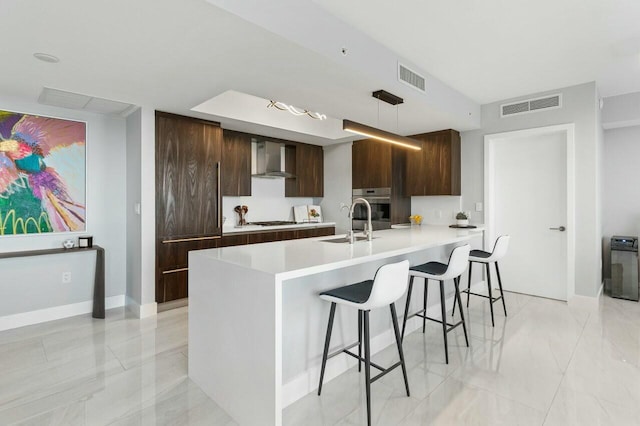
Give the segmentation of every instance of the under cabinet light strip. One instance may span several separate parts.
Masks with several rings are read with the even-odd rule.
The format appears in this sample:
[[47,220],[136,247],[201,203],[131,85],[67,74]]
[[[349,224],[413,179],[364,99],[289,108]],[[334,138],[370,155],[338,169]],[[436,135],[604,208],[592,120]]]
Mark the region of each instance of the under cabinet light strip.
[[343,130],[362,135],[374,139],[415,150],[421,150],[421,146],[420,142],[410,138],[402,136],[372,127],[348,120],[344,119],[343,122]]

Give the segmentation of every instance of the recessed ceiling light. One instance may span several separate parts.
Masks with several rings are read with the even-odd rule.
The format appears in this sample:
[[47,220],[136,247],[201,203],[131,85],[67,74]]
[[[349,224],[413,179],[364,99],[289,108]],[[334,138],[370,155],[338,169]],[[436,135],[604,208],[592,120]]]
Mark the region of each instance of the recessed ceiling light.
[[51,63],[57,63],[61,60],[59,58],[53,55],[48,54],[44,53],[34,53],[33,55],[35,58],[44,62]]

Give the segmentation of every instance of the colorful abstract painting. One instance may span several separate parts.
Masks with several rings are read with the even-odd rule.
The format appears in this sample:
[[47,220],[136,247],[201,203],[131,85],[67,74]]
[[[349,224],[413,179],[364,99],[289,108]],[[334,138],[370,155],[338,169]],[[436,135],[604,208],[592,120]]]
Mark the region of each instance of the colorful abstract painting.
[[84,231],[86,218],[85,205],[85,173],[86,123],[55,118],[31,115],[0,110],[0,235],[12,235]]

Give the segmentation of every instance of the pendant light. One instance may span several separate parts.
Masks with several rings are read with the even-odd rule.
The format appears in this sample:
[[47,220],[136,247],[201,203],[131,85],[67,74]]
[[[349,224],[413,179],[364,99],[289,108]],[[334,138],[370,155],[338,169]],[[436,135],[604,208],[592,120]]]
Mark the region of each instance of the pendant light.
[[[393,144],[405,148],[415,150],[421,150],[421,143],[416,140],[379,129],[349,120],[343,118],[343,130],[368,137],[380,141]],[[372,93],[372,96],[376,98],[380,101],[384,101],[397,107],[397,105],[403,103],[403,99],[383,90],[379,90]]]

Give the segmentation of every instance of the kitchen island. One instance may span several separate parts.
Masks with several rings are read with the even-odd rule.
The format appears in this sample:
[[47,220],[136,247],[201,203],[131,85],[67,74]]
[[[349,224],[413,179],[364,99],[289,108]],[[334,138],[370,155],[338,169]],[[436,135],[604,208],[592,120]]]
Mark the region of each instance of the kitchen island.
[[[378,267],[386,263],[409,259],[412,265],[432,261],[447,261],[451,248],[468,241],[476,248],[482,248],[482,227],[471,230],[450,229],[446,226],[423,225],[375,232],[373,241],[360,241],[353,244],[325,241],[340,238],[336,236],[194,251],[189,254],[190,275],[189,280],[190,303],[189,310],[189,377],[241,425],[281,425],[282,409],[317,388],[329,304],[321,301],[317,295],[324,290],[373,278]],[[351,310],[337,310],[331,350],[357,340],[357,314]],[[372,352],[376,352],[393,343],[390,319],[387,312],[372,312],[371,320]],[[340,355],[327,364],[325,382],[349,369],[356,361]],[[417,327],[419,321],[415,319],[406,326],[410,332]],[[404,299],[398,302],[399,316],[404,313]],[[423,299],[416,294],[412,300]]]

